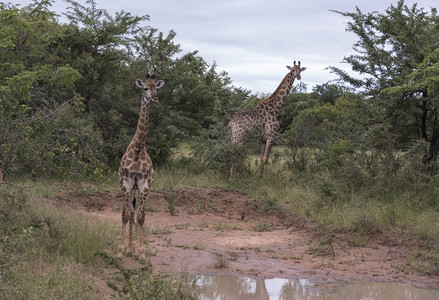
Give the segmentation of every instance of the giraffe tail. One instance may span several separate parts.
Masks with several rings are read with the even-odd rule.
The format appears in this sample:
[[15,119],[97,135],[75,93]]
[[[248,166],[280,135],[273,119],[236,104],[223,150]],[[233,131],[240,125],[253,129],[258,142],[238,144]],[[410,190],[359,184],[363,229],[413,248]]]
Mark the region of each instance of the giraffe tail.
[[136,206],[136,194],[135,190],[132,190],[131,195],[131,210],[134,211]]
[[133,197],[132,203],[132,207],[135,209],[136,205],[136,197]]

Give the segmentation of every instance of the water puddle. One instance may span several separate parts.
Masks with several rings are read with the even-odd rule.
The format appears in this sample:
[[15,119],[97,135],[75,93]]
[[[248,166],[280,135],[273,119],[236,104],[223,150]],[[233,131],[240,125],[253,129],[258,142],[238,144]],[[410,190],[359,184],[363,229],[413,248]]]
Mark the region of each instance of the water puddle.
[[406,285],[398,284],[374,282],[351,282],[313,283],[307,280],[301,279],[284,279],[280,278],[266,279],[255,279],[246,277],[226,276],[203,276],[197,276],[197,284],[200,289],[200,296],[202,300],[226,300],[230,299],[237,300],[243,299],[270,300],[288,299],[317,300],[323,299],[327,300],[338,299],[366,299],[370,300],[387,299],[391,300],[395,299],[439,299],[439,290],[434,290],[422,289]]

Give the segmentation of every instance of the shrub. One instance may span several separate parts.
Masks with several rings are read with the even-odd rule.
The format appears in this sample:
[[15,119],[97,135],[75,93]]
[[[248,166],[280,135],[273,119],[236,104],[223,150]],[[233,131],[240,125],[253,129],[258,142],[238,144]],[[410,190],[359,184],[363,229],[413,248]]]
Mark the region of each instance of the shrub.
[[155,300],[160,300],[164,299],[171,300],[194,300],[198,298],[195,292],[196,288],[196,280],[192,280],[189,284],[184,277],[174,277],[166,275],[159,275],[154,273],[151,266],[148,267],[144,268],[136,274],[131,275],[124,285],[124,292],[119,292],[120,299],[129,299],[138,300],[142,299]]

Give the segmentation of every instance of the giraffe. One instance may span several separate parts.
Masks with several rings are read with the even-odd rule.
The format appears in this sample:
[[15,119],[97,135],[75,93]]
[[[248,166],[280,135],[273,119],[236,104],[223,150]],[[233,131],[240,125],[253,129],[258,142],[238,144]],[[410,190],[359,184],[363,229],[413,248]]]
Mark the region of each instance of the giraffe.
[[[137,225],[137,251],[140,259],[144,261],[145,257],[143,243],[143,226],[145,218],[145,204],[148,192],[153,180],[154,173],[151,159],[146,150],[145,144],[146,140],[149,118],[149,109],[151,102],[158,102],[157,92],[164,84],[163,80],[156,81],[155,75],[146,73],[146,77],[145,82],[139,79],[136,80],[136,86],[142,89],[141,105],[140,114],[135,134],[127,148],[125,153],[121,159],[118,173],[120,185],[124,195],[122,215],[122,229],[118,252],[120,258],[125,251],[125,236],[127,224],[128,224],[128,252],[133,252],[133,229],[134,217],[136,217]],[[139,199],[138,207],[136,207],[135,191],[137,190]]]
[[[268,160],[270,151],[274,141],[277,132],[279,128],[279,124],[277,120],[278,113],[285,102],[293,84],[295,79],[301,80],[301,74],[306,68],[300,66],[300,60],[297,65],[295,60],[293,67],[286,66],[289,71],[283,79],[275,91],[269,96],[259,102],[253,110],[245,112],[239,112],[234,114],[228,124],[228,135],[231,142],[236,143],[242,142],[246,133],[254,129],[261,133],[261,140],[262,142],[260,158],[261,170],[261,175],[264,174]],[[231,162],[230,175],[229,179],[231,180],[233,176],[233,162]]]

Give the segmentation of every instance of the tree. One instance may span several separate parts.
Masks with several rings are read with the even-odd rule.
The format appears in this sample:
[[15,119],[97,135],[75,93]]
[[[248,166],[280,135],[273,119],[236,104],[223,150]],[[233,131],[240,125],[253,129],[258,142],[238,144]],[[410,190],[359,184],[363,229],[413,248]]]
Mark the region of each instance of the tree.
[[52,135],[52,128],[56,122],[57,112],[75,102],[72,91],[75,82],[81,78],[80,74],[68,64],[63,64],[58,62],[52,47],[63,34],[63,28],[56,21],[54,13],[49,10],[50,0],[35,1],[31,4],[20,9],[8,4],[0,3],[0,17],[2,25],[0,30],[0,175],[3,170],[14,172],[23,171],[30,172],[47,173],[53,162],[51,153],[54,145],[58,145],[60,136],[70,136],[74,130],[69,132],[66,127],[58,127],[64,134]]
[[249,94],[233,87],[226,72],[217,72],[215,63],[209,64],[194,51],[182,54],[180,46],[174,42],[175,32],[164,34],[144,24],[148,16],[134,16],[123,11],[110,15],[106,10],[98,8],[94,0],[88,0],[85,5],[69,0],[70,7],[66,13],[69,23],[59,24],[54,13],[49,10],[50,0],[40,0],[20,9],[11,5],[1,4],[0,17],[3,25],[0,29],[0,171],[0,181],[3,176],[3,169],[15,173],[59,175],[68,175],[71,169],[92,175],[100,171],[103,164],[112,165],[118,162],[134,132],[139,114],[140,95],[133,82],[147,71],[153,72],[167,83],[159,95],[160,101],[151,107],[148,140],[148,151],[156,165],[166,162],[175,146],[184,139],[199,135],[213,128],[233,111],[233,106],[241,102]]
[[427,140],[430,144],[430,149],[424,158],[425,162],[432,162],[436,160],[439,147],[439,129],[437,116],[439,112],[434,96],[429,94],[423,85],[411,86],[410,91],[401,92],[392,88],[400,86],[406,86],[410,79],[410,74],[419,67],[430,54],[437,49],[439,19],[433,7],[429,14],[415,4],[411,7],[406,6],[403,0],[399,0],[396,6],[391,6],[383,13],[374,12],[365,14],[358,8],[355,13],[335,12],[352,19],[348,23],[347,30],[357,35],[359,39],[354,45],[355,54],[345,57],[343,61],[351,65],[353,71],[362,75],[359,79],[336,67],[329,67],[333,72],[339,75],[340,79],[361,91],[368,97],[371,104],[386,110],[385,123],[391,126],[392,134],[396,135],[398,144],[401,149],[414,138]]
[[403,98],[408,98],[415,102],[419,112],[415,114],[416,122],[418,129],[418,138],[429,143],[429,149],[424,158],[424,163],[430,163],[436,161],[439,151],[439,47],[424,59],[411,74],[407,75],[407,83],[384,90],[391,95],[397,95]]
[[144,33],[149,28],[141,23],[148,20],[148,16],[134,16],[127,12],[121,11],[112,16],[106,10],[98,8],[94,0],[88,0],[85,5],[69,0],[70,6],[65,14],[70,22],[64,26],[64,33],[56,48],[58,59],[70,65],[79,71],[82,77],[76,84],[75,90],[84,100],[85,112],[90,115],[102,135],[104,146],[103,150],[109,162],[116,160],[125,149],[127,143],[122,143],[118,138],[125,127],[125,120],[137,119],[138,115],[139,105],[135,106],[136,113],[127,117],[125,113],[128,107],[133,106],[131,101],[134,97],[134,93],[138,91],[134,87],[134,82],[139,74],[134,74],[131,64],[136,53],[136,37]]
[[329,103],[333,105],[335,102],[335,100],[342,96],[345,92],[346,89],[341,86],[336,84],[325,83],[320,85],[316,85],[313,89],[313,91],[312,95],[323,103]]

